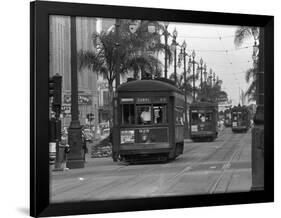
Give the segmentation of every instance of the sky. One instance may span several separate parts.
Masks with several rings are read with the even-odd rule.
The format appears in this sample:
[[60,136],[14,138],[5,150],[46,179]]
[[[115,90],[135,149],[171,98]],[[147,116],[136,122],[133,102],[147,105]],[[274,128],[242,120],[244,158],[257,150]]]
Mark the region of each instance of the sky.
[[[240,90],[246,91],[249,85],[245,80],[245,71],[253,66],[252,56],[253,50],[254,39],[250,38],[243,43],[239,48],[236,48],[234,44],[234,35],[235,31],[238,27],[237,26],[211,25],[201,24],[179,23],[169,23],[168,30],[171,35],[175,28],[178,32],[177,41],[181,46],[185,39],[187,46],[186,52],[190,55],[193,49],[195,50],[196,56],[195,61],[199,62],[201,57],[206,64],[208,74],[210,67],[223,82],[222,86],[222,90],[226,91],[233,104],[236,105],[239,103],[239,95],[242,91]],[[168,73],[172,73],[174,70],[173,64],[169,69]],[[183,66],[177,69],[177,73],[183,72]],[[168,43],[171,45],[172,37],[169,37]]]
[[[234,44],[234,37],[235,31],[239,26],[223,25],[197,24],[189,23],[174,23],[170,22],[168,26],[168,31],[171,35],[175,28],[178,33],[177,38],[177,42],[180,46],[185,39],[187,47],[186,50],[189,56],[195,49],[196,56],[195,61],[199,62],[202,57],[204,64],[206,63],[208,74],[210,69],[223,81],[222,86],[222,90],[227,92],[228,98],[232,100],[232,105],[238,105],[240,102],[240,96],[242,92],[246,92],[250,84],[245,81],[245,72],[253,66],[252,55],[253,51],[254,39],[252,38],[246,39],[240,47],[236,48]],[[174,71],[174,65],[172,64],[168,69],[168,75],[172,74]],[[164,66],[164,54],[160,54],[158,57]],[[181,68],[177,68],[177,73],[183,73],[183,63]],[[172,37],[168,37],[168,44],[171,45],[172,41]],[[98,32],[101,28],[100,22],[97,26]],[[161,39],[164,44],[164,35]],[[181,51],[178,47],[177,54]],[[160,25],[165,23],[159,21]],[[188,64],[188,56],[186,62]],[[101,20],[107,20],[106,18]]]

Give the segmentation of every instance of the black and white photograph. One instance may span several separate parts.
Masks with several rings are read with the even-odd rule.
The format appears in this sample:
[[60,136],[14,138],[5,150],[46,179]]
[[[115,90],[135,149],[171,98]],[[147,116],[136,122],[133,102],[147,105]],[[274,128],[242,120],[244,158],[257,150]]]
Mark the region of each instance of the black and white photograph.
[[61,217],[132,218],[155,217],[195,218],[279,217],[281,205],[280,172],[280,114],[281,102],[279,98],[281,75],[280,49],[281,15],[277,1],[214,0],[210,1],[152,0],[42,0],[26,1],[14,0],[3,2],[1,14],[1,122],[1,217]]
[[256,26],[241,26],[129,19],[51,15],[49,19],[49,161],[50,175],[50,203],[145,198],[247,192],[264,189],[264,56],[264,28]]

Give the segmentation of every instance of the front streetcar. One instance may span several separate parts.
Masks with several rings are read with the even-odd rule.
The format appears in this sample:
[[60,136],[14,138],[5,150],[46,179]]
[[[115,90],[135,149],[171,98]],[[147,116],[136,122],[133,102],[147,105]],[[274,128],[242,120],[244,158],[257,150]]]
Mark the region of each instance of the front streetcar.
[[117,92],[115,115],[114,129],[113,152],[113,161],[122,160],[132,162],[143,160],[167,160],[174,154],[175,150],[174,146],[175,138],[172,131],[174,125],[172,124],[174,112],[171,112],[175,99],[177,88],[164,82],[151,80],[138,80],[123,84],[118,88]]

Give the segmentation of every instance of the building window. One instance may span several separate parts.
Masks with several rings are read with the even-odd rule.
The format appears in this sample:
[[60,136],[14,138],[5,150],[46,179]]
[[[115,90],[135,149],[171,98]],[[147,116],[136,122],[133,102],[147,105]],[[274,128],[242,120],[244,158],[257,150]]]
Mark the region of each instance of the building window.
[[153,118],[154,124],[160,124],[167,123],[166,106],[167,105],[160,104],[156,104],[154,105],[153,106]]
[[107,91],[103,91],[103,105],[109,105],[109,92]]

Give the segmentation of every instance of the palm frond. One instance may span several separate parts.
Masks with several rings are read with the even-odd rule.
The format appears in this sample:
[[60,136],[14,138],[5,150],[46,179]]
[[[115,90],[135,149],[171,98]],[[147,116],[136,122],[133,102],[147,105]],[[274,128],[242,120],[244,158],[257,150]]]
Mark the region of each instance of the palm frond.
[[254,68],[249,68],[245,73],[245,79],[248,84],[250,81],[250,79],[254,79],[254,81],[256,77],[256,73],[254,69]]
[[99,71],[100,66],[101,68],[102,62],[101,64],[101,59],[97,53],[90,51],[85,51],[81,50],[77,53],[78,61],[78,69],[80,70],[84,68],[88,68],[90,70],[95,71]]
[[244,40],[245,40],[251,36],[252,34],[251,27],[246,26],[242,26],[235,30],[234,44],[236,47],[240,47],[243,44]]

